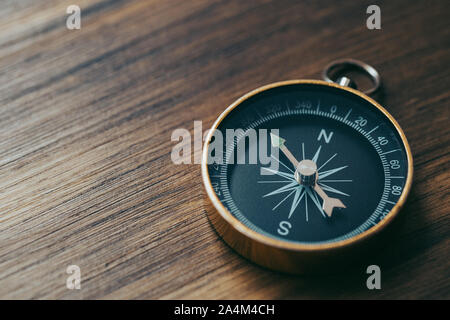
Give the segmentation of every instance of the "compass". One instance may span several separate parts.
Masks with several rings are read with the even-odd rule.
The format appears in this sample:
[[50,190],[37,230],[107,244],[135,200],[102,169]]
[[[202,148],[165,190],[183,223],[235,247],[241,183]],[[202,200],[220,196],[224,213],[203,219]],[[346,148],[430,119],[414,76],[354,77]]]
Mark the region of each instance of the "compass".
[[[269,84],[244,95],[226,109],[215,122],[206,139],[203,151],[202,174],[208,201],[208,216],[220,236],[240,254],[265,267],[291,273],[299,273],[323,265],[323,260],[332,257],[336,261],[344,262],[346,255],[353,256],[351,248],[360,247],[370,238],[380,233],[395,217],[404,203],[411,187],[413,170],[411,152],[405,136],[398,123],[383,107],[363,93],[354,89],[355,84],[344,76],[335,83],[327,77],[331,68],[351,65],[365,71],[372,79],[375,85],[371,92],[379,87],[379,77],[375,69],[357,60],[342,60],[328,66],[325,73],[327,81],[315,80],[292,80]],[[227,140],[221,146],[219,140]]]

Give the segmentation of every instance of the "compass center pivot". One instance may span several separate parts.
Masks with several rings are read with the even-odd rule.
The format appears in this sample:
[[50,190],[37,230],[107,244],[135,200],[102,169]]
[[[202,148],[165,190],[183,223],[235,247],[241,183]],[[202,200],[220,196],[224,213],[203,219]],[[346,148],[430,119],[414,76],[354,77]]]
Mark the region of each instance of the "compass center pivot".
[[315,184],[317,175],[317,166],[315,162],[311,160],[303,160],[298,163],[294,176],[295,180],[300,184],[306,186],[312,186]]

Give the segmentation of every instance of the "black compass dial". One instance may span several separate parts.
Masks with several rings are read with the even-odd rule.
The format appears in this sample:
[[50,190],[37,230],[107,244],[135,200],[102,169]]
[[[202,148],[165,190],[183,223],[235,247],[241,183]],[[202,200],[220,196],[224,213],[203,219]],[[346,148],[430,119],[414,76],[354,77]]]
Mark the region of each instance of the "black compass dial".
[[408,162],[406,148],[400,135],[388,116],[368,101],[356,94],[332,86],[302,83],[279,86],[260,92],[245,100],[231,111],[217,127],[229,144],[223,144],[221,162],[208,164],[208,174],[215,192],[222,205],[245,226],[266,236],[292,242],[311,244],[335,242],[353,237],[377,225],[395,206],[403,192],[408,174]]

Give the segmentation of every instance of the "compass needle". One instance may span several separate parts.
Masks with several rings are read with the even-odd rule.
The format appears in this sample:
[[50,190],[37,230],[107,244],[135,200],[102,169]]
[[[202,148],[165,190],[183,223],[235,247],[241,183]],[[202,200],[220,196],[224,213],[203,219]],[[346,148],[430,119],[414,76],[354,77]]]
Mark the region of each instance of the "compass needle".
[[342,201],[336,198],[332,198],[327,196],[326,194],[318,184],[314,185],[314,189],[321,198],[322,198],[323,202],[322,208],[329,217],[331,217],[333,210],[333,208],[337,207],[340,208],[346,208],[346,207],[342,202]]
[[287,157],[294,167],[295,168],[297,167],[298,163],[298,162],[294,156],[292,154],[287,148],[285,145],[285,139],[279,137],[272,133],[270,133],[271,141],[271,142],[274,147],[278,147],[285,155]]
[[278,162],[280,164],[284,167],[289,171],[293,173],[294,173],[294,171],[281,161],[272,155],[271,154],[271,158]]

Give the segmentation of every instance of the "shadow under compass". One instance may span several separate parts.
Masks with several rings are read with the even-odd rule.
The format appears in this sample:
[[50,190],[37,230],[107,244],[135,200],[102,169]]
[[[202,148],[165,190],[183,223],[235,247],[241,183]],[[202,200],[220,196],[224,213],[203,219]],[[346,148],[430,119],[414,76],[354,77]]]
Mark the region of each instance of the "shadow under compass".
[[[406,206],[391,224],[378,236],[371,238],[372,243],[368,244],[365,251],[360,255],[356,255],[339,265],[333,265],[328,268],[318,269],[313,273],[298,275],[292,275],[273,272],[278,281],[289,284],[281,287],[280,296],[286,298],[331,299],[370,298],[386,296],[393,293],[399,285],[409,281],[412,285],[416,277],[422,274],[418,260],[420,255],[436,242],[430,232],[424,232],[427,227],[426,217],[422,214],[420,199],[416,198],[416,188],[412,187],[410,199],[406,202]],[[367,280],[373,273],[367,271],[368,266],[375,265],[380,267],[381,283],[381,290],[369,290],[367,286]],[[412,228],[417,231],[411,233]]]

